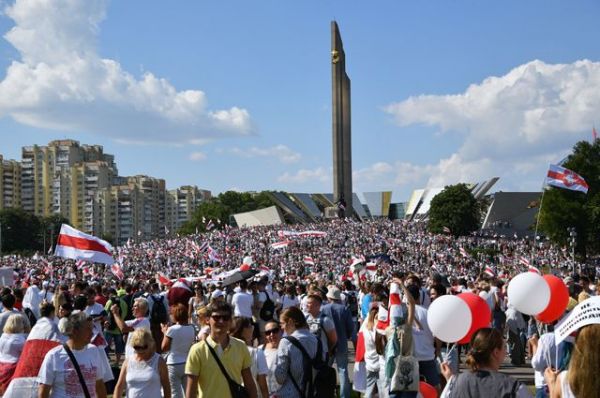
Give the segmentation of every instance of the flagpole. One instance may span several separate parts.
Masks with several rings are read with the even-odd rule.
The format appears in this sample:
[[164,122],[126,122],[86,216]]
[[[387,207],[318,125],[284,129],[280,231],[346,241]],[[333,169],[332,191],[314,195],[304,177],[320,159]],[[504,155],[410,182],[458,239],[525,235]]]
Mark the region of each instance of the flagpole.
[[540,200],[540,206],[537,215],[536,220],[536,224],[534,236],[534,243],[532,248],[531,259],[530,264],[535,266],[534,260],[534,256],[538,234],[539,220],[540,220],[544,197],[546,184],[546,177],[545,176],[544,181],[542,187],[542,196]]

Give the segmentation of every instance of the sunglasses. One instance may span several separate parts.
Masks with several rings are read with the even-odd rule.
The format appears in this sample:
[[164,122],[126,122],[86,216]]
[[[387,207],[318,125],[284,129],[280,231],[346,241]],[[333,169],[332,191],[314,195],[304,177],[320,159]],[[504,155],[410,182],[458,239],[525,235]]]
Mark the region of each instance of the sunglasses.
[[280,329],[278,328],[274,328],[276,329],[266,330],[265,331],[265,335],[267,335],[276,334],[280,332]]
[[231,316],[229,315],[211,315],[211,318],[215,321],[217,322],[222,321],[226,322],[231,320]]
[[149,347],[146,345],[142,346],[133,346],[133,349],[136,351],[142,351],[147,349]]

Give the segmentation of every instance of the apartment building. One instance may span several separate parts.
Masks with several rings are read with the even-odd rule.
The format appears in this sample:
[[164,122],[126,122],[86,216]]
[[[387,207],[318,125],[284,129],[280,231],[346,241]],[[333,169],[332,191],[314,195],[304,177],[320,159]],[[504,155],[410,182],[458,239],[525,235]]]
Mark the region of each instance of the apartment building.
[[200,189],[196,186],[190,185],[186,185],[173,190],[169,190],[166,195],[166,203],[165,207],[166,217],[166,224],[167,228],[171,233],[175,233],[186,222],[190,220],[197,207],[203,202],[211,198],[211,192],[209,191]]
[[21,190],[21,164],[14,160],[4,160],[2,155],[0,155],[0,210],[5,208],[20,207],[21,205],[21,198],[20,194]]

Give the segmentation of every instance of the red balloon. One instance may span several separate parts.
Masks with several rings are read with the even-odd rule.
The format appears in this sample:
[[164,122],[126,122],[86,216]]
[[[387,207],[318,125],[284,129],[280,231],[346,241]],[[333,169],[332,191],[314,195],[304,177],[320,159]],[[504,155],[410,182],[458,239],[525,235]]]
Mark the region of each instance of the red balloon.
[[423,381],[419,381],[419,391],[423,397],[424,398],[437,398],[438,396],[437,391],[434,387],[427,383]]
[[546,323],[551,323],[560,318],[566,309],[569,301],[569,294],[568,289],[561,279],[551,274],[542,275],[543,277],[549,285],[551,294],[549,303],[545,310],[535,317],[540,321]]
[[478,295],[469,292],[465,292],[458,295],[458,297],[465,301],[471,311],[473,321],[467,335],[462,338],[457,344],[464,344],[469,343],[473,334],[478,330],[482,328],[489,327],[491,320],[491,311],[486,301]]
[[242,264],[239,269],[241,271],[246,271],[250,270],[250,265],[248,264]]

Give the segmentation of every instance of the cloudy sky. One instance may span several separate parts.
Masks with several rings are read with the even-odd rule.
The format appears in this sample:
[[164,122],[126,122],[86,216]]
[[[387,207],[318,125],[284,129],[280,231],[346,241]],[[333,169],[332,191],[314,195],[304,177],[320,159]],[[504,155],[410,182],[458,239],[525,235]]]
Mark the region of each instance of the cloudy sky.
[[496,190],[539,190],[548,164],[562,159],[577,140],[590,139],[593,125],[600,127],[600,28],[600,3],[594,0],[573,2],[547,0],[488,2],[435,0],[426,2],[348,0],[177,2],[82,0],[1,0],[0,33],[0,155],[20,160],[21,147],[67,137],[104,146],[106,151],[115,155],[121,175],[145,174],[166,179],[169,188],[191,183],[213,191],[274,189],[298,192],[330,192],[332,187],[330,21],[336,19],[340,25],[352,87],[353,178],[355,191],[393,190],[393,201],[406,201],[413,189],[501,177]]

